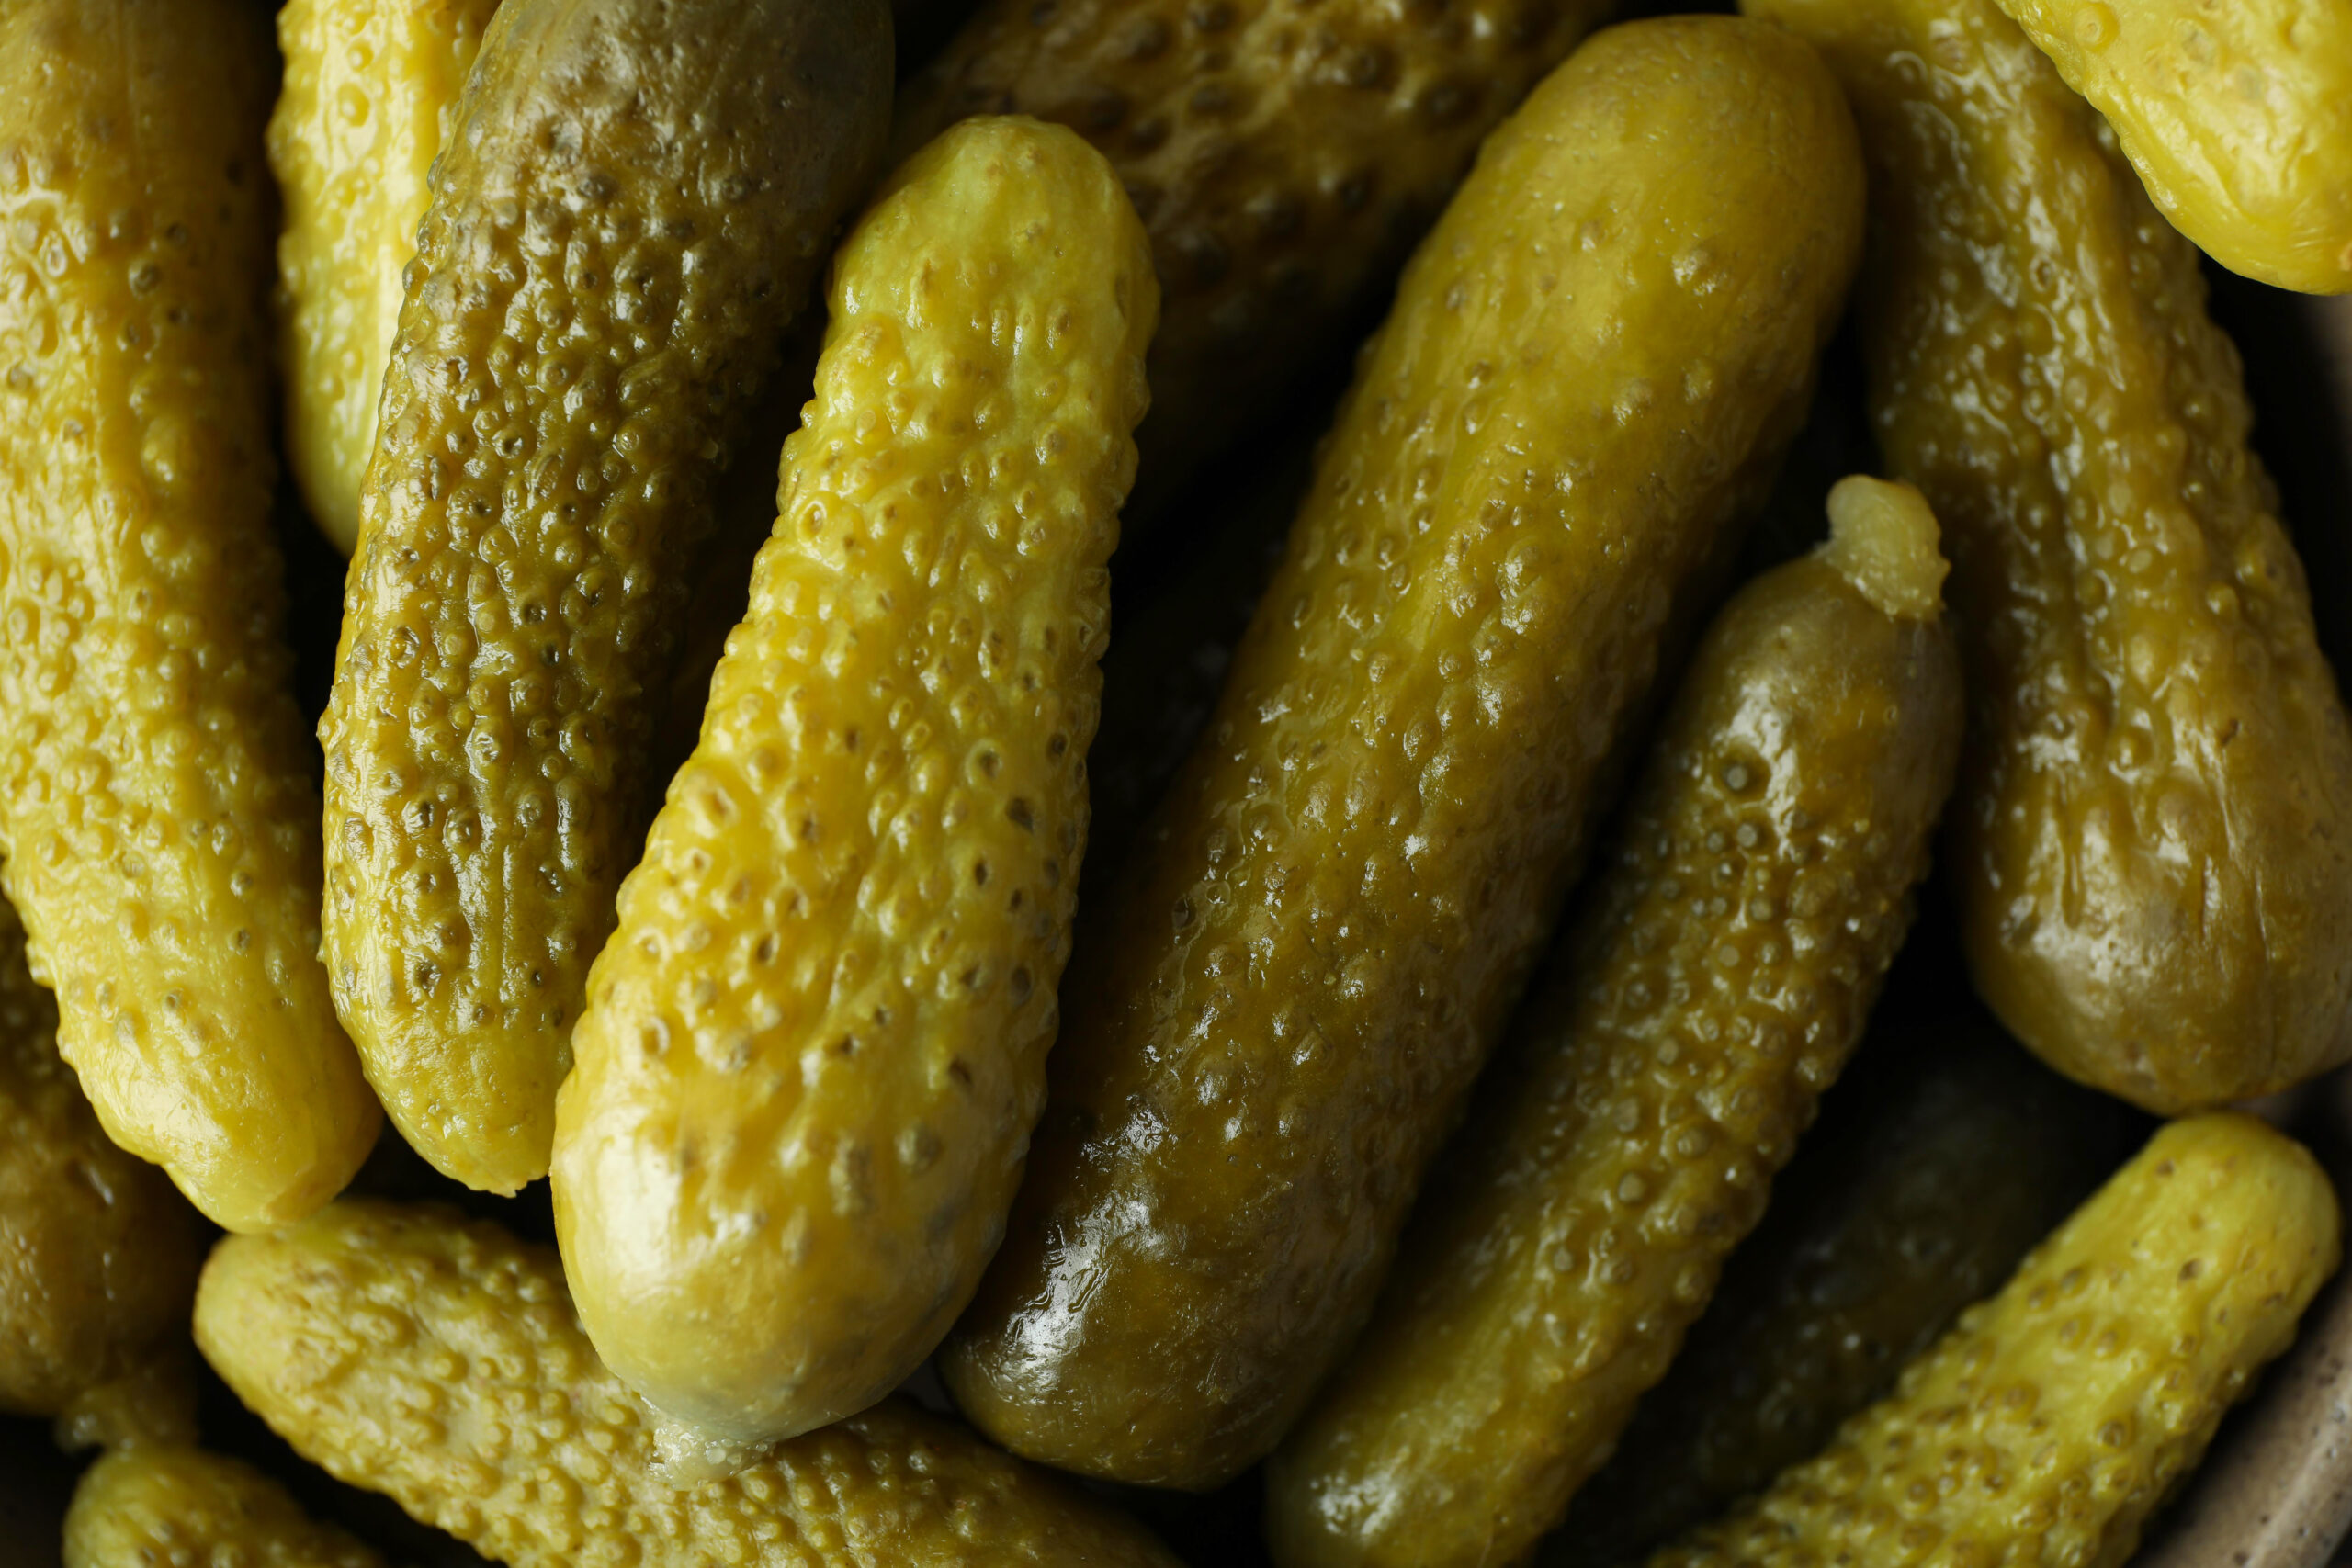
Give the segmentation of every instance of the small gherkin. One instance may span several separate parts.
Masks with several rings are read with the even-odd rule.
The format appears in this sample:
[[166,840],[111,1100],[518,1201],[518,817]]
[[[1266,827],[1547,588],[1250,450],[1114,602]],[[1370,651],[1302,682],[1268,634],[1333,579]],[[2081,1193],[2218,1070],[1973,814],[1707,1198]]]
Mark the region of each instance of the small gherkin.
[[62,1568],[171,1568],[236,1564],[238,1568],[383,1568],[380,1556],[340,1529],[310,1518],[277,1481],[239,1461],[195,1448],[150,1443],[105,1455],[85,1473],[75,1490],[64,1528]]

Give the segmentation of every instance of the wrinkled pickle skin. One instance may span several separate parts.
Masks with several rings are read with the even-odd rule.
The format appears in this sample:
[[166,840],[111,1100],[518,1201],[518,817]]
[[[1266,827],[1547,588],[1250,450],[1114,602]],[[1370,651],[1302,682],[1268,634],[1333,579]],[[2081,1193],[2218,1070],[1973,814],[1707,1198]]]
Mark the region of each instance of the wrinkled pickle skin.
[[2002,8],[2048,54],[2065,80],[2104,115],[2156,205],[2178,230],[2226,267],[2273,286],[2324,295],[2352,291],[2352,8],[2336,0],[1999,0]]
[[554,1172],[559,1235],[582,1318],[608,1366],[663,1411],[737,1441],[792,1436],[868,1407],[907,1377],[943,1337],[997,1247],[1043,1094],[1087,824],[1086,754],[1096,726],[1117,507],[1131,479],[1158,291],[1141,227],[1105,160],[1069,130],[1019,118],[963,121],[897,174],[834,260],[828,339],[806,423],[786,443],[776,527],[755,569],[749,609],[714,677],[701,745],[676,778],[620,898],[620,925],[595,965],[558,1116]]
[[216,1248],[199,1289],[195,1325],[198,1346],[234,1392],[304,1457],[347,1483],[387,1494],[414,1517],[514,1568],[688,1568],[718,1561],[754,1568],[810,1568],[846,1561],[942,1568],[1027,1564],[1095,1568],[1181,1568],[1139,1528],[1056,1480],[897,1400],[783,1445],[734,1475],[691,1488],[674,1488],[656,1474],[653,1427],[643,1404],[602,1366],[574,1314],[556,1254],[444,1208],[345,1201],[304,1225],[267,1237],[235,1238]]
[[362,484],[374,445],[376,415],[419,221],[426,209],[430,164],[454,126],[459,96],[496,0],[288,0],[276,19],[285,76],[267,130],[268,159],[282,199],[277,307],[288,463],[312,521],[347,556],[357,537]]
[[388,1110],[408,1142],[446,1174],[479,1189],[509,1193],[546,1172],[571,1032],[643,821],[639,771],[713,482],[848,204],[863,192],[885,136],[891,69],[883,0],[508,0],[492,23],[440,164],[390,360],[326,717],[326,951],[339,1007]]
[[63,1568],[384,1568],[381,1557],[336,1528],[310,1519],[278,1483],[241,1461],[190,1447],[146,1446],[105,1455],[85,1473],[75,1491],[63,1530]]
[[1905,1371],[1894,1393],[1847,1423],[1823,1455],[1782,1473],[1767,1492],[1649,1559],[1648,1568],[1827,1568],[1849,1563],[2055,1563],[2119,1568],[2132,1556],[2148,1515],[2196,1462],[2251,1376],[2291,1342],[2297,1320],[2340,1257],[2336,1197],[2320,1168],[2299,1145],[2248,1116],[2219,1112],[2170,1124],[2028,1259],[1999,1294],[1966,1312],[1951,1333]]
[[2147,1129],[2136,1111],[2048,1072],[1984,1018],[1882,1031],[1875,1026],[1774,1190],[1765,1218],[1725,1267],[1719,1288],[1664,1379],[1644,1398],[1613,1456],[1582,1490],[1536,1559],[1545,1568],[1616,1568],[1720,1512],[1827,1446],[1841,1423],[1889,1392],[1904,1366],[1930,1347],[1963,1309],[1993,1292],[2043,1238],[2111,1172]]
[[1560,1517],[1673,1358],[1730,1252],[1760,1218],[1770,1184],[1851,1051],[1911,918],[1934,827],[1956,769],[1963,716],[1958,654],[1948,624],[1887,615],[1816,556],[1767,573],[1731,602],[1701,645],[1577,922],[1537,987],[1451,1155],[1437,1166],[1369,1327],[1268,1468],[1268,1538],[1282,1568],[1441,1568],[1517,1562]]
[[285,641],[281,558],[270,528],[273,470],[266,314],[270,195],[261,145],[273,58],[266,20],[239,0],[24,0],[0,16],[0,595],[14,649],[0,664],[0,818],[9,899],[24,918],[32,974],[56,992],[60,1044],[112,1140],[166,1170],[202,1211],[232,1230],[299,1219],[337,1192],[370,1148],[380,1117],[334,1014],[319,959],[318,803]]
[[1663,644],[1801,418],[1815,362],[1860,250],[1863,177],[1847,110],[1817,62],[1786,35],[1731,17],[1624,27],[1597,38],[1488,142],[1476,170],[1408,270],[1394,316],[1370,348],[1209,731],[1142,834],[1107,915],[1082,922],[1039,1141],[1002,1249],[941,1359],[960,1408],[1013,1451],[1113,1479],[1198,1489],[1226,1481],[1272,1448],[1365,1316],[1418,1183],[1525,977],[1574,870],[1622,733],[1655,674]]
[[[106,1135],[55,1044],[56,1008],[51,994],[32,980],[25,961],[23,931],[13,909],[0,901],[0,1413],[66,1418],[68,1431],[123,1403],[161,1406],[137,1423],[179,1438],[193,1435],[194,1393],[155,1365],[186,1351],[184,1329],[203,1254],[203,1226],[163,1172],[120,1150]],[[97,1436],[125,1436],[101,1426]]]
[[1873,422],[1890,468],[1925,492],[1943,524],[1970,668],[1973,728],[1953,816],[1952,871],[1976,986],[2014,1035],[2064,1073],[2164,1115],[2273,1091],[2314,1076],[2352,1055],[2352,730],[2315,637],[2303,571],[2276,515],[2276,492],[2247,446],[2250,415],[2234,348],[2207,317],[2197,254],[2154,210],[2098,118],[1991,0],[1748,0],[1817,44],[1848,87],[1873,160],[1876,244],[1861,287]]
[[1109,156],[1148,226],[1163,292],[1163,321],[1150,356],[1151,410],[1137,437],[1143,456],[1129,529],[1151,527],[1209,458],[1276,412],[1298,376],[1364,329],[1408,255],[1464,175],[1482,140],[1614,6],[1613,0],[1457,0],[1444,6],[1329,0],[1304,15],[1291,0],[1219,0],[1185,8],[1153,0],[989,0],[902,94],[894,144],[903,155],[957,117],[1015,112],[1070,125]]

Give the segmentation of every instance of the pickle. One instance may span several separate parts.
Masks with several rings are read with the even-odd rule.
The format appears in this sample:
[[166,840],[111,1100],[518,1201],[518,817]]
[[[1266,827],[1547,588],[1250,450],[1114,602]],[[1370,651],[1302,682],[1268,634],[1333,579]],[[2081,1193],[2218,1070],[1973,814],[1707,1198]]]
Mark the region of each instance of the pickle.
[[1847,110],[1819,62],[1780,30],[1705,17],[1622,27],[1593,39],[1502,129],[1412,265],[1318,459],[1316,481],[1203,741],[1141,835],[1107,913],[1080,931],[1048,1105],[1006,1243],[941,1362],[960,1407],[1014,1451],[1101,1476],[1199,1490],[1228,1478],[1271,1449],[1364,1318],[1420,1176],[1499,1028],[1572,875],[1622,737],[1680,622],[1802,416],[1814,366],[1859,252],[1863,177]]
[[1723,1261],[1759,1219],[1771,1181],[1851,1051],[1905,931],[1957,761],[1963,718],[1957,651],[1942,615],[1935,522],[1915,491],[1858,477],[1832,491],[1833,537],[1816,552],[1753,581],[1723,612],[1702,642],[1593,886],[1450,1157],[1435,1171],[1365,1335],[1269,1464],[1267,1538],[1283,1568],[1374,1563],[1430,1568],[1516,1562],[1554,1525],[1611,1447],[1713,1292]]
[[11,650],[0,662],[0,818],[8,897],[24,919],[32,975],[57,994],[60,1045],[113,1141],[165,1169],[204,1213],[234,1230],[274,1225],[305,1214],[336,1192],[368,1153],[380,1117],[334,1014],[318,956],[318,799],[290,682],[279,552],[273,537],[266,301],[269,197],[261,149],[272,55],[266,22],[240,0],[23,0],[0,13],[0,616]]
[[1301,376],[1368,326],[1409,252],[1464,175],[1482,140],[1613,7],[1611,0],[1458,0],[1443,6],[1378,0],[1329,0],[1307,14],[1293,0],[1204,0],[1181,8],[1155,0],[988,0],[902,96],[895,143],[903,153],[967,113],[1023,113],[1073,126],[1104,152],[1128,188],[1150,235],[1163,294],[1163,321],[1150,355],[1151,410],[1136,437],[1142,455],[1137,493],[1126,511],[1131,534],[1150,525],[1234,437],[1276,416]]
[[834,259],[827,342],[805,424],[785,444],[776,531],[758,557],[748,610],[713,678],[701,745],[675,779],[620,898],[619,926],[596,964],[558,1111],[553,1190],[566,1269],[589,1333],[608,1366],[663,1411],[731,1441],[793,1436],[868,1407],[908,1376],[944,1336],[997,1245],[1042,1097],[1087,825],[1085,756],[1095,729],[1118,505],[1131,479],[1158,291],[1140,224],[1104,159],[1065,128],[985,118],[956,126],[897,174]]
[[382,1558],[338,1529],[311,1519],[277,1483],[243,1462],[191,1447],[145,1446],[106,1454],[85,1472],[76,1488],[65,1524],[63,1568],[381,1568]]
[[285,76],[267,131],[268,160],[281,196],[277,306],[288,467],[312,519],[344,554],[351,553],[358,533],[361,487],[374,444],[376,414],[401,299],[403,271],[415,254],[417,226],[425,210],[430,166],[454,124],[458,99],[497,0],[288,0],[276,18]]
[[1874,423],[1889,465],[1925,492],[1945,527],[1974,708],[1951,844],[1964,946],[1977,986],[2011,1032],[2062,1072],[2165,1114],[2288,1088],[2352,1056],[2352,730],[2315,637],[2304,575],[2276,514],[2275,491],[2247,446],[2249,413],[2235,351],[2207,316],[2197,254],[2155,211],[2098,118],[1991,0],[1748,0],[1817,44],[1847,85],[1872,154],[1880,244],[1865,273],[1863,311]]
[[0,1412],[57,1418],[68,1447],[114,1440],[141,1429],[183,1438],[194,1430],[194,1384],[173,1361],[186,1357],[184,1329],[203,1251],[201,1223],[163,1173],[109,1142],[56,1048],[56,1006],[26,967],[23,931],[13,909],[0,901]]
[[2221,1112],[2170,1124],[2034,1253],[1997,1295],[1965,1313],[1955,1328],[1904,1373],[1895,1393],[1847,1422],[1825,1454],[1782,1473],[1767,1492],[1649,1559],[1649,1568],[1828,1568],[1838,1564],[2026,1563],[2118,1568],[2132,1556],[2148,1514],[2200,1458],[2222,1415],[2256,1371],[2290,1343],[2298,1317],[2338,1262],[2339,1222],[2335,1195],[2314,1160],[2295,1142],[2247,1116]]
[[680,1567],[717,1562],[767,1568],[839,1562],[920,1565],[1051,1564],[1177,1568],[1163,1549],[1134,1525],[1048,1476],[895,1399],[836,1426],[781,1444],[753,1466],[690,1489],[674,1488],[657,1468],[654,1425],[639,1401],[602,1366],[573,1314],[556,1254],[446,1210],[346,1201],[276,1236],[232,1238],[215,1249],[199,1290],[195,1325],[199,1347],[233,1391],[303,1456],[349,1483],[388,1494],[408,1512],[514,1568]]
[[1544,1568],[1616,1568],[1768,1483],[1777,1472],[1821,1451],[1842,1422],[1890,1391],[1900,1370],[1939,1337],[1962,1310],[1995,1291],[2030,1250],[2109,1174],[2147,1131],[2135,1111],[2049,1073],[1975,1013],[1889,1030],[1873,1025],[1851,1069],[1825,1100],[1819,1121],[1780,1179],[1763,1221],[1725,1268],[1718,1290],[1663,1381],[1644,1397],[1614,1455],[1585,1486],[1538,1557]]
[[2064,79],[2103,114],[2155,204],[2177,228],[2225,267],[2277,287],[2320,294],[2352,292],[2352,7],[2331,0],[1998,0],[2001,6],[2051,58]]
[[337,1003],[394,1122],[435,1167],[475,1188],[510,1193],[548,1169],[554,1109],[590,962],[612,927],[614,895],[642,826],[639,770],[711,489],[844,209],[860,194],[881,147],[891,79],[883,0],[509,0],[491,24],[439,165],[393,347],[326,717],[326,950]]

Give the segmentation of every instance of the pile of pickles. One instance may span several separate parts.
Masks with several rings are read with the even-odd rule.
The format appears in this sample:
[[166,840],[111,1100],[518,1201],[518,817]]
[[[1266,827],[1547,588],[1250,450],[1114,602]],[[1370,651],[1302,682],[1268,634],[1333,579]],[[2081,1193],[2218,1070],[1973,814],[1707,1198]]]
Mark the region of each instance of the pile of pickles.
[[2352,1061],[2352,730],[2208,280],[2352,294],[2352,0],[1744,0],[1738,14],[1619,16],[1602,0],[0,0],[0,1412],[44,1422],[79,1475],[61,1531],[66,1568],[364,1568],[486,1558],[521,1568],[1249,1564],[1290,1568],[2119,1568],[2337,1268],[2339,1200],[2313,1156],[2246,1107]]

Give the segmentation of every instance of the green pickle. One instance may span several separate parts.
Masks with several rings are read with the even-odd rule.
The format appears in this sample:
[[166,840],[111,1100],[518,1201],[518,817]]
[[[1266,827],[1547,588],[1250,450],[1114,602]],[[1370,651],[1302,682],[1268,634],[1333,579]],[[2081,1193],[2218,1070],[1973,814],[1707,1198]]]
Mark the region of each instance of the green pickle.
[[1958,656],[1938,592],[1945,571],[1931,515],[1909,488],[1854,478],[1831,492],[1832,537],[1815,553],[1758,578],[1728,604],[1703,639],[1577,919],[1537,987],[1451,1157],[1436,1170],[1367,1332],[1268,1468],[1268,1538],[1282,1568],[1463,1568],[1518,1559],[1552,1526],[1608,1453],[1711,1295],[1724,1258],[1758,1223],[1776,1173],[1851,1051],[1905,931],[1958,759],[1963,715]]
[[1046,1114],[1004,1246],[941,1359],[961,1409],[1013,1451],[1104,1477],[1197,1490],[1218,1484],[1271,1450],[1364,1320],[1419,1182],[1509,1011],[1573,874],[1623,739],[1669,642],[1801,420],[1816,363],[1860,251],[1863,175],[1848,111],[1816,59],[1787,35],[1732,17],[1642,23],[1599,35],[1489,140],[1467,184],[1415,259],[1318,459],[1314,485],[1203,741],[1141,834],[1102,917],[1080,921]]
[[1774,1190],[1765,1218],[1727,1265],[1714,1297],[1662,1382],[1644,1397],[1614,1455],[1581,1491],[1537,1558],[1543,1568],[1615,1568],[1724,1508],[1827,1445],[1841,1422],[1890,1391],[1902,1368],[1939,1338],[1962,1309],[1996,1291],[2033,1247],[2113,1171],[2146,1130],[2137,1111],[2051,1074],[1975,1012],[1872,1030]]
[[108,1453],[86,1472],[76,1488],[64,1529],[63,1568],[380,1568],[382,1558],[338,1529],[311,1519],[274,1479],[238,1461],[187,1446],[146,1445]]
[[1992,0],[1747,0],[1817,46],[1848,89],[1872,157],[1875,245],[1860,290],[1873,421],[1889,468],[1924,491],[1943,524],[1970,664],[1972,722],[1951,848],[1964,945],[1978,987],[2011,1032],[2062,1072],[2165,1115],[2277,1091],[2352,1056],[2352,728],[2315,637],[2306,578],[2278,517],[2276,491],[2248,446],[2250,414],[2236,351],[2208,316],[2199,255],[2153,206],[2105,124]]

